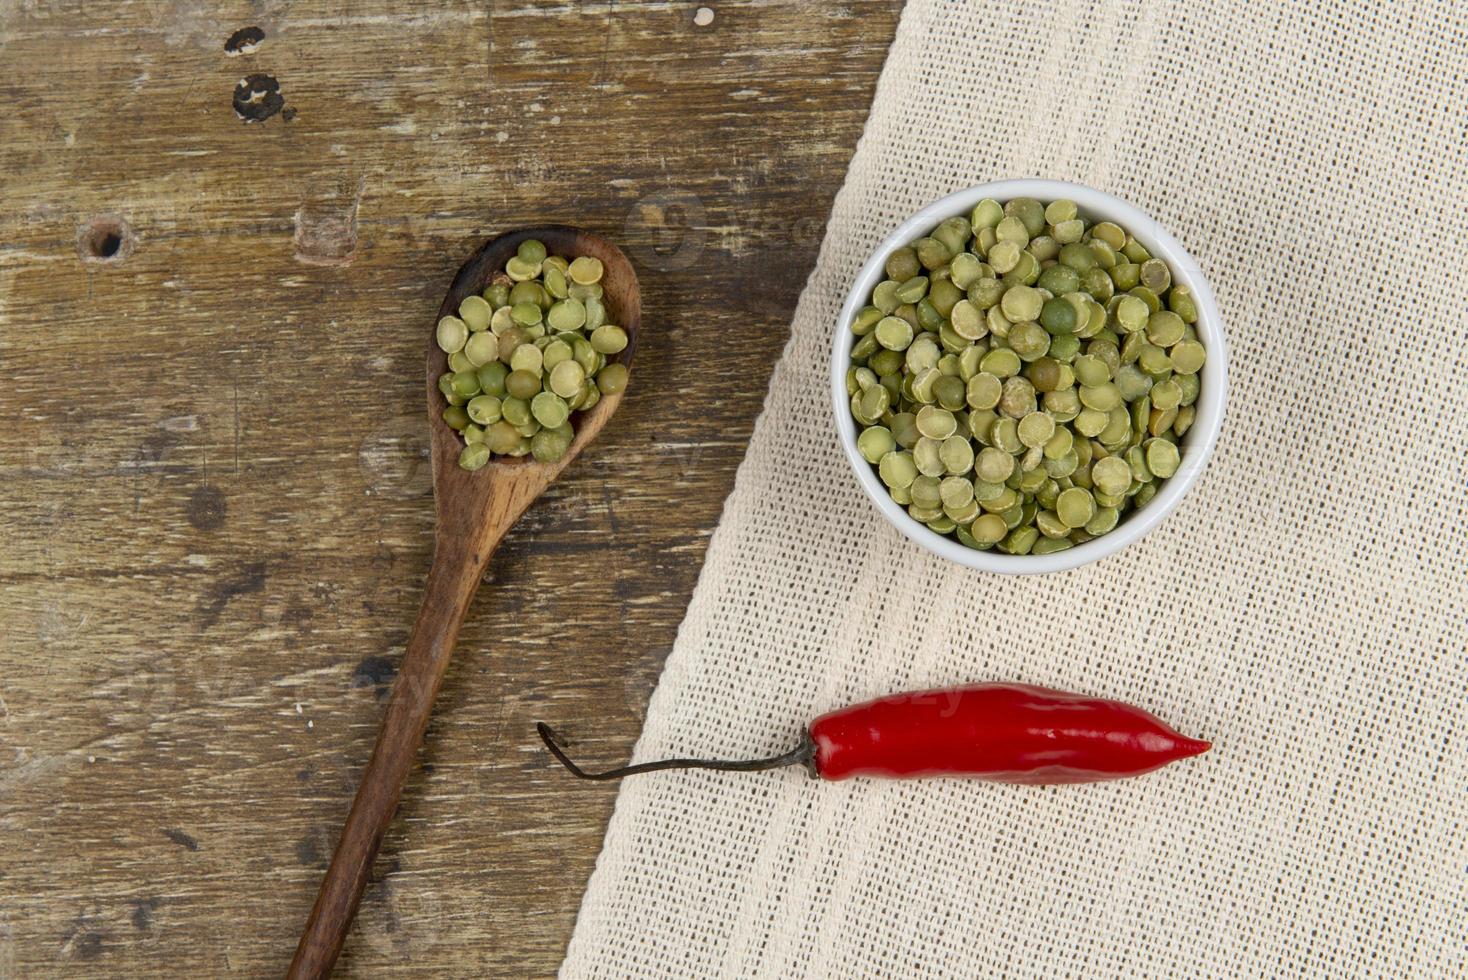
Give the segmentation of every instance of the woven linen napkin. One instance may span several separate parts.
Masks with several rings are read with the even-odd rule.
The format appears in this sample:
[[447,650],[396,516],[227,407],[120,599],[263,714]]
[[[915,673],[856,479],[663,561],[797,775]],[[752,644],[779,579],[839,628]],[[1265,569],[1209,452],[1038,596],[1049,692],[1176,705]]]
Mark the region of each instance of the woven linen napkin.
[[[811,783],[799,769],[763,774],[661,773],[625,782],[561,972],[565,977],[1468,976],[1468,791],[1464,744],[1468,646],[1468,29],[1454,0],[1396,4],[1224,0],[981,4],[912,0],[902,18],[867,123],[684,624],[651,704],[636,755],[762,756],[791,748],[805,722],[832,708],[892,692],[993,678],[1127,699],[1216,744],[1212,753],[1133,781],[1039,789],[963,781]],[[833,435],[827,378],[829,340],[846,290],[873,246],[919,206],[969,184],[1029,174],[1084,182],[1134,202],[1179,236],[1216,289],[1232,353],[1230,410],[1214,459],[1178,512],[1123,554],[1071,572],[1021,579],[968,571],[927,554],[886,525],[858,488]]]

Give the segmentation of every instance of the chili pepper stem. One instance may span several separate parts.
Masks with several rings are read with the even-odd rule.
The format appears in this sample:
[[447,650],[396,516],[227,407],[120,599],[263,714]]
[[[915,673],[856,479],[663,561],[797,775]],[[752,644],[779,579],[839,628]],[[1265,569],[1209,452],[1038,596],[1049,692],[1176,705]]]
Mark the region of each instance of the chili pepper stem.
[[555,759],[572,774],[583,780],[600,781],[614,780],[641,773],[672,769],[703,769],[744,772],[769,770],[798,764],[805,766],[812,778],[817,777],[814,761],[816,746],[807,734],[793,751],[780,755],[756,760],[714,760],[674,758],[632,765],[595,773],[586,772],[568,757],[563,750],[569,743],[545,722],[537,722],[536,729],[545,746]]

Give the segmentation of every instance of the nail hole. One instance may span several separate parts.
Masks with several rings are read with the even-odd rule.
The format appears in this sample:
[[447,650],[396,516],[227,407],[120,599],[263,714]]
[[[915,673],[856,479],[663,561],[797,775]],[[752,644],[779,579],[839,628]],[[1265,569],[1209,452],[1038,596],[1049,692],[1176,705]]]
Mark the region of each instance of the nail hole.
[[86,262],[99,263],[120,261],[130,255],[135,246],[135,236],[125,220],[115,215],[101,215],[93,218],[82,225],[78,231],[78,252],[81,259]]

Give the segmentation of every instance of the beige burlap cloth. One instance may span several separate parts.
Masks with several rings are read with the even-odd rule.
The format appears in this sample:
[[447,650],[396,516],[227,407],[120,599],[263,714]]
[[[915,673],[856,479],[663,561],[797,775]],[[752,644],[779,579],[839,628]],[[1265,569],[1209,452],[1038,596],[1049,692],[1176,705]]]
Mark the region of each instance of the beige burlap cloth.
[[[1258,2],[964,3],[912,0],[902,18],[867,124],[690,608],[651,705],[637,755],[753,756],[786,750],[807,720],[837,706],[896,690],[1007,678],[1127,699],[1216,744],[1212,753],[1136,780],[1062,789],[956,781],[815,783],[796,770],[762,774],[662,773],[625,782],[563,968],[564,977],[1459,976],[1468,971],[1468,781],[1465,777],[1468,605],[1468,29],[1454,0],[1407,4]],[[862,495],[834,439],[826,374],[830,332],[849,283],[873,246],[917,207],[968,184],[1029,174],[1080,181],[1132,200],[1176,233],[1213,282],[1231,345],[1231,405],[1215,458],[1177,514],[1124,554],[1069,573],[1019,579],[967,571],[922,552],[888,527]]]

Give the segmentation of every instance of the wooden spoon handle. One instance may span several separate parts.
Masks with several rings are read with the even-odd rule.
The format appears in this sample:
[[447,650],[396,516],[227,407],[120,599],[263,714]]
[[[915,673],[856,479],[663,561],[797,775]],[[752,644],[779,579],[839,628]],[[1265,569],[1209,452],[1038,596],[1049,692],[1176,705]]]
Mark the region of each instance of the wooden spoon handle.
[[289,979],[329,977],[360,902],[374,861],[416,757],[463,620],[488,560],[491,547],[472,548],[442,535],[438,538],[424,598],[390,699],[376,745],[361,780],[341,836],[288,972]]

